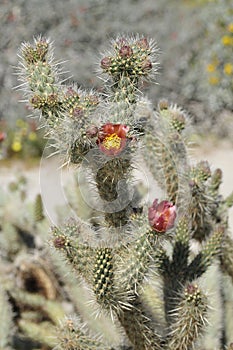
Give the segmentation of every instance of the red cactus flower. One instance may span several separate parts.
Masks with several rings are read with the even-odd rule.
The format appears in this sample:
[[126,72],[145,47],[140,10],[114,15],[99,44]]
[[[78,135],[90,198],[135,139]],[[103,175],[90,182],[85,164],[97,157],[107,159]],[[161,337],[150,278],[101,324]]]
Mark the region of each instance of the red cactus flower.
[[176,206],[172,203],[168,201],[165,200],[158,203],[158,199],[155,199],[151,207],[149,208],[148,215],[149,222],[153,229],[158,232],[165,232],[169,229],[173,227],[176,217]]
[[98,135],[97,144],[100,150],[107,155],[117,155],[122,152],[126,145],[127,139],[126,135],[129,129],[129,127],[125,125],[121,124],[117,124],[107,123],[100,128]]
[[0,143],[4,141],[6,138],[6,134],[4,132],[0,131]]

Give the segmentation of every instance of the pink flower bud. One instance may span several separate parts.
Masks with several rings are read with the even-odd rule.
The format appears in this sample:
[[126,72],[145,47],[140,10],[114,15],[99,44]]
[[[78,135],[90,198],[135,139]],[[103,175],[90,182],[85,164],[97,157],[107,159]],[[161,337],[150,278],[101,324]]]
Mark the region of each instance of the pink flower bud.
[[0,131],[0,143],[4,141],[6,138],[6,134],[5,133]]
[[149,49],[149,45],[148,40],[144,37],[140,39],[136,42],[137,46],[138,46],[143,49]]
[[149,208],[148,215],[149,222],[153,229],[158,232],[165,232],[169,229],[173,227],[176,217],[176,206],[172,203],[168,201],[165,200],[158,203],[158,199],[155,199],[151,207]]
[[95,125],[91,125],[86,131],[86,135],[90,138],[92,138],[96,137],[98,133],[98,129]]
[[73,87],[69,86],[67,89],[66,96],[68,97],[72,96],[76,96],[77,94],[75,90],[74,91]]
[[63,236],[57,236],[59,237],[55,237],[53,241],[53,244],[55,248],[60,249],[64,248],[66,244],[66,238]]
[[107,57],[104,57],[101,61],[101,68],[105,70],[109,69],[111,65],[111,58]]
[[192,284],[188,284],[186,289],[185,292],[189,295],[193,295],[198,291],[198,287],[196,285]]
[[120,48],[119,53],[119,55],[124,58],[129,57],[133,54],[133,52],[132,48],[128,45],[124,45]]
[[73,117],[80,118],[84,115],[84,111],[83,108],[79,107],[75,107],[72,112]]
[[121,47],[128,44],[128,42],[126,38],[122,37],[123,38],[119,38],[116,42],[116,46]]

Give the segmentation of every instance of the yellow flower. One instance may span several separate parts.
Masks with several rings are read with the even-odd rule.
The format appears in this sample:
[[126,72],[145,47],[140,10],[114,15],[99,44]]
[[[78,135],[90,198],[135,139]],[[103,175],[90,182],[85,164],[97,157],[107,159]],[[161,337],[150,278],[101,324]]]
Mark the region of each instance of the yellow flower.
[[212,85],[217,85],[219,82],[219,78],[216,76],[211,76],[209,79],[209,83]]
[[20,128],[24,128],[27,127],[27,123],[23,120],[21,119],[17,119],[16,122],[16,126]]
[[216,69],[216,64],[212,63],[209,63],[206,68],[209,73],[210,71],[210,73],[215,71]]
[[226,46],[231,45],[233,45],[233,37],[232,37],[228,35],[224,35],[221,40],[222,40],[222,44]]
[[228,24],[227,29],[230,33],[233,33],[233,23],[229,23],[231,24]]
[[22,144],[19,140],[15,140],[15,142],[14,140],[11,146],[12,150],[15,152],[20,152],[22,149]]
[[37,138],[37,134],[34,132],[30,132],[28,136],[28,139],[31,141],[35,141]]
[[230,63],[226,63],[224,66],[224,73],[228,75],[231,75],[233,72],[233,65]]

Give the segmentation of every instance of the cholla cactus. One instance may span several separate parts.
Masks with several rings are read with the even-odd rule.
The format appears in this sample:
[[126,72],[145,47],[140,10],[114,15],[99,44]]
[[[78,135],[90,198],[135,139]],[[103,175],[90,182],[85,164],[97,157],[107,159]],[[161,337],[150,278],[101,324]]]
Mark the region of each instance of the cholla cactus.
[[[223,269],[232,275],[232,269],[229,265],[232,261],[232,240],[227,234],[227,209],[231,201],[223,199],[219,194],[221,179],[221,170],[212,171],[206,161],[190,166],[188,160],[186,141],[189,122],[187,114],[180,108],[163,99],[155,112],[151,104],[142,94],[143,82],[155,79],[158,50],[153,40],[137,35],[132,37],[120,36],[111,41],[109,50],[103,53],[98,66],[106,84],[103,95],[94,91],[84,91],[73,84],[66,87],[59,78],[60,66],[53,60],[51,41],[40,37],[35,39],[34,45],[25,42],[21,47],[19,75],[28,101],[32,108],[40,111],[48,136],[54,140],[58,151],[69,164],[75,164],[86,176],[91,185],[89,195],[84,199],[89,203],[98,219],[95,223],[77,219],[64,227],[53,227],[51,231],[53,245],[72,267],[76,274],[84,279],[91,290],[93,301],[98,310],[109,313],[114,321],[125,331],[126,343],[118,347],[138,350],[191,349],[205,330],[209,312],[207,296],[198,284],[200,279],[216,259],[221,258]],[[62,325],[56,349],[113,349],[110,344],[89,334],[82,326],[81,320],[70,318]],[[159,199],[155,192],[153,204],[143,203],[134,185],[134,169],[141,159],[163,190],[164,196]],[[158,297],[158,291],[151,287],[148,297],[145,292],[148,285],[153,287],[153,281],[159,281],[163,296]],[[161,310],[157,315],[156,306],[150,310],[148,300],[156,300]],[[194,254],[191,248],[194,241],[198,242],[199,252]],[[227,260],[223,258],[227,251]]]

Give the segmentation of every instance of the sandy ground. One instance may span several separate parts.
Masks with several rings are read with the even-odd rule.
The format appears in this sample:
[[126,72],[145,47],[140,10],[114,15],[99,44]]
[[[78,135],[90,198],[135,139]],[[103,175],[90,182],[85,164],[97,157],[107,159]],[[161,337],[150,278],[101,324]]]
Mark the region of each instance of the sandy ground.
[[[13,164],[3,168],[0,163],[0,179],[2,187],[7,187],[8,183],[15,180],[16,176],[25,175],[28,181],[28,199],[33,200],[37,193],[41,193],[47,215],[52,224],[56,224],[59,220],[57,208],[60,207],[64,207],[68,216],[73,216],[72,208],[69,206],[67,197],[65,191],[66,185],[72,183],[74,180],[74,169],[61,169],[59,166],[59,161],[55,158],[48,159],[42,158],[38,166],[26,168],[24,163],[18,161]],[[223,182],[221,186],[221,193],[226,197],[233,189],[233,146],[228,142],[221,142],[211,146],[207,143],[199,147],[194,148],[191,153],[191,158],[198,160],[208,160],[212,169],[219,168],[223,169]],[[233,235],[233,207],[230,211],[230,226]]]

